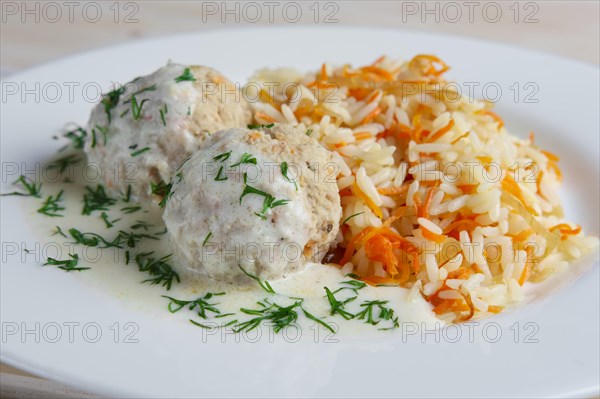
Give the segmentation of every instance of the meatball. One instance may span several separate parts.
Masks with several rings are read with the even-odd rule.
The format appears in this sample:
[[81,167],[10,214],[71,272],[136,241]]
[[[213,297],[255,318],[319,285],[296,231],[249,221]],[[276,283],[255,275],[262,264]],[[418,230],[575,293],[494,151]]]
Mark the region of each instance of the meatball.
[[153,184],[159,185],[161,181],[168,183],[174,170],[188,157],[197,151],[203,140],[210,134],[223,129],[234,127],[245,127],[252,119],[250,107],[235,86],[218,72],[208,67],[196,66],[187,67],[179,64],[170,63],[147,76],[141,77],[107,94],[92,112],[88,126],[88,139],[85,146],[89,163],[99,170],[107,187],[114,193],[125,192],[130,184],[133,198],[145,200],[151,197]]
[[257,129],[231,129],[217,132],[205,141],[201,149],[183,164],[176,175],[163,215],[175,256],[179,264],[190,272],[206,274],[215,279],[243,285],[251,281],[246,273],[262,279],[277,279],[302,268],[307,261],[319,262],[337,239],[342,209],[336,181],[336,168],[331,159],[331,153],[305,134],[305,129],[288,125],[279,125]]

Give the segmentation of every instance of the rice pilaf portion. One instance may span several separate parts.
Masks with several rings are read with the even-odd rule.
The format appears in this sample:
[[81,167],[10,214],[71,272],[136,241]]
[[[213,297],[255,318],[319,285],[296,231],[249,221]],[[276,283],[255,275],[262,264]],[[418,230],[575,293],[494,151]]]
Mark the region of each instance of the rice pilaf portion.
[[526,281],[536,282],[565,269],[570,262],[591,251],[598,243],[598,239],[581,234],[581,227],[565,221],[557,192],[562,178],[558,156],[537,147],[533,132],[526,141],[509,135],[501,118],[491,110],[493,104],[463,96],[455,83],[444,80],[443,75],[450,67],[433,55],[417,55],[409,61],[397,61],[383,56],[370,65],[360,67],[323,65],[316,73],[301,74],[291,69],[261,70],[250,81],[259,101],[254,103],[256,121],[263,124],[278,123],[302,124],[308,134],[334,153],[343,212],[341,231],[344,236],[332,261],[339,264],[343,273],[352,273],[370,284],[400,285],[411,289],[411,295],[423,295],[440,318],[449,321],[465,321],[478,314],[497,313],[509,304],[523,300],[522,286]]

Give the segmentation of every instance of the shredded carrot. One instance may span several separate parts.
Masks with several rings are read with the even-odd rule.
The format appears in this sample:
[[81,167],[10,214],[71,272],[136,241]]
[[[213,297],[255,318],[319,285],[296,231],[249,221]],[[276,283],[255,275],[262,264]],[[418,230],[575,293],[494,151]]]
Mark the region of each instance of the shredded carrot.
[[406,206],[403,206],[398,208],[394,211],[390,217],[383,222],[382,227],[388,227],[394,222],[399,219],[403,217],[407,208]]
[[522,286],[528,278],[531,271],[531,266],[532,256],[534,252],[534,248],[531,244],[525,248],[527,255],[525,265],[522,272],[520,277],[518,283]]
[[383,55],[378,58],[370,65],[375,66],[376,66],[385,59],[385,55]]
[[[410,61],[409,66],[414,67],[416,66],[422,73],[426,75],[430,75],[439,76],[448,70],[449,66],[443,62],[440,58],[432,55],[421,54],[416,56]],[[417,63],[426,63],[425,68],[421,68]],[[435,64],[441,65],[439,69],[435,69]]]
[[374,66],[366,66],[359,69],[359,71],[360,71],[367,74],[375,75],[375,76],[383,79],[384,80],[390,81],[394,80],[394,76],[387,71],[387,70]]
[[457,290],[457,291],[464,299],[469,308],[469,313],[466,315],[461,317],[459,321],[465,321],[469,320],[474,316],[475,308],[472,301],[470,293],[465,293],[461,290]]
[[391,284],[398,285],[399,285],[399,281],[393,278],[372,275],[370,276],[361,276],[360,279],[361,280],[371,285]]
[[438,234],[431,231],[423,226],[420,226],[423,237],[428,240],[438,243],[441,243],[445,241],[447,237],[444,235]]
[[439,185],[441,181],[437,180],[434,185],[434,186],[429,189],[425,199],[425,201],[422,207],[420,207],[419,212],[416,214],[420,217],[429,218],[429,208],[433,194]]
[[480,161],[481,164],[485,166],[486,165],[492,162],[493,160],[491,157],[487,156],[476,156],[476,159]]
[[393,252],[393,247],[391,241],[386,237],[382,235],[376,235],[367,240],[364,247],[366,256],[371,260],[380,262],[384,265],[384,269],[393,276],[398,274],[398,260]]
[[513,236],[512,239],[513,243],[521,243],[525,241],[528,237],[534,233],[533,229],[529,228],[528,228]]
[[443,136],[448,132],[451,130],[454,125],[454,120],[450,118],[450,121],[443,127],[438,130],[430,137],[429,136],[427,142],[433,142],[437,140]]
[[535,216],[539,216],[537,212],[528,202],[524,197],[522,190],[516,182],[512,177],[510,173],[507,173],[505,177],[501,183],[503,190],[507,191],[514,195],[523,205],[527,210],[529,212]]
[[497,314],[498,313],[503,312],[501,311],[505,308],[503,306],[499,306],[492,305],[488,306],[488,312]]
[[340,261],[340,264],[343,265],[349,262],[353,254],[357,244],[358,244],[365,238],[367,238],[376,233],[377,229],[371,226],[368,226],[352,237],[348,243],[346,247],[344,255]]
[[406,193],[409,187],[409,184],[402,184],[404,185],[393,187],[387,187],[377,188],[377,191],[381,194],[391,196],[396,195],[400,195]]
[[559,181],[562,181],[562,173],[558,166],[556,162],[549,162],[549,166],[555,173]]
[[581,226],[577,225],[576,226],[578,227],[573,228],[567,224],[566,223],[562,223],[557,225],[553,226],[549,229],[551,232],[558,229],[560,231],[561,235],[561,240],[565,240],[567,239],[569,235],[575,235],[579,234],[582,230]]
[[347,146],[347,143],[342,141],[342,142],[334,144],[334,148],[341,148]]
[[551,161],[555,162],[559,162],[560,158],[560,157],[548,151],[542,150],[540,151]]
[[546,200],[547,199],[543,193],[542,192],[541,187],[541,183],[543,175],[543,171],[540,170],[537,175],[536,183],[536,187],[538,195],[544,199]]
[[468,131],[464,133],[455,139],[451,142],[452,145],[455,144],[463,138],[467,137],[469,135],[469,131]]
[[438,315],[445,313],[448,310],[455,304],[456,300],[452,299],[443,299],[440,303],[433,308],[433,312]]
[[477,224],[474,220],[467,218],[459,220],[458,220],[451,223],[443,230],[444,234],[448,234],[453,231],[462,231],[464,230],[470,232],[475,229],[476,226],[477,228]]
[[366,124],[373,120],[378,115],[382,112],[382,109],[379,107],[377,107],[366,116],[361,122],[361,124]]
[[371,198],[362,191],[356,182],[353,183],[352,189],[353,193],[361,199],[373,212],[377,217],[381,219],[383,217],[383,213],[380,207],[375,204]]
[[327,72],[326,65],[324,62],[321,67],[321,74],[320,76],[321,80],[327,80]]
[[475,114],[481,114],[490,116],[490,117],[498,123],[498,129],[502,128],[504,126],[504,122],[497,114],[490,110],[484,109],[482,110],[475,111]]
[[261,119],[265,121],[272,122],[276,122],[276,120],[272,117],[269,115],[262,112],[256,112],[255,116],[257,119]]
[[529,137],[530,144],[534,144],[535,138],[535,134],[532,130],[531,132],[530,130]]
[[465,194],[471,194],[476,192],[478,185],[479,184],[463,184],[461,185],[457,185],[457,189],[458,188]]
[[371,138],[373,138],[372,134],[368,132],[358,132],[354,134],[355,140],[359,141]]

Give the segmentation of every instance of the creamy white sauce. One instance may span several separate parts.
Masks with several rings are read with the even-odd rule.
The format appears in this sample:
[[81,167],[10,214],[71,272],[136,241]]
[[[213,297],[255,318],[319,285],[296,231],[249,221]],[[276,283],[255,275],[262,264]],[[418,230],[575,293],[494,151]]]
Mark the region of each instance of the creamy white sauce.
[[[67,260],[69,251],[79,253],[80,259],[78,266],[92,268],[86,271],[66,273],[58,269],[53,272],[65,274],[65,278],[74,278],[93,289],[105,292],[109,296],[118,298],[123,304],[140,312],[153,314],[167,322],[171,319],[182,321],[182,328],[197,328],[186,322],[190,318],[209,325],[213,322],[225,323],[236,318],[239,322],[247,321],[251,316],[240,313],[240,308],[258,309],[256,302],[267,298],[271,301],[286,306],[294,302],[289,297],[304,298],[303,306],[306,310],[334,326],[340,336],[374,335],[381,336],[398,335],[402,330],[398,328],[381,332],[377,328],[392,326],[388,321],[383,321],[377,326],[368,325],[361,320],[345,320],[339,316],[330,316],[330,303],[326,300],[324,286],[334,291],[341,287],[340,282],[348,280],[335,265],[309,264],[304,271],[270,282],[277,295],[270,295],[256,284],[242,289],[230,284],[215,281],[207,277],[180,273],[181,283],[174,283],[170,292],[160,286],[140,283],[151,276],[137,270],[133,251],[129,265],[125,264],[124,250],[110,248],[100,250],[72,244],[73,239],[52,234],[58,224],[68,236],[68,230],[73,227],[83,232],[94,232],[110,240],[116,236],[119,230],[131,231],[130,226],[141,220],[149,224],[148,233],[164,231],[160,209],[147,207],[133,214],[124,214],[119,209],[138,204],[119,201],[108,209],[109,220],[120,218],[112,228],[107,228],[98,211],[89,216],[81,215],[84,184],[79,178],[72,183],[43,183],[43,198],[64,188],[64,217],[51,218],[37,213],[41,200],[34,198],[25,198],[21,201],[32,225],[39,234],[40,242],[57,242],[61,249],[61,253],[50,251],[45,255]],[[387,306],[393,309],[400,323],[423,323],[430,327],[439,326],[441,322],[433,313],[430,305],[419,295],[414,295],[408,300],[409,290],[397,287],[376,287],[368,286],[358,291],[358,298],[345,308],[354,314],[361,310],[360,304],[367,300],[388,300]],[[191,300],[203,295],[207,292],[226,292],[226,295],[213,298],[222,313],[235,313],[235,316],[220,319],[202,320],[195,313],[184,308],[179,313],[171,315],[167,310],[168,300],[160,296],[167,295],[178,299]],[[159,240],[143,240],[136,253],[154,250],[156,258],[172,253],[166,234]],[[313,321],[306,319],[298,308],[300,327],[305,328],[316,325]],[[346,290],[336,295],[339,299],[346,298],[352,292]],[[76,177],[81,175],[81,165],[72,167]],[[139,229],[135,232],[145,233],[144,229]]]

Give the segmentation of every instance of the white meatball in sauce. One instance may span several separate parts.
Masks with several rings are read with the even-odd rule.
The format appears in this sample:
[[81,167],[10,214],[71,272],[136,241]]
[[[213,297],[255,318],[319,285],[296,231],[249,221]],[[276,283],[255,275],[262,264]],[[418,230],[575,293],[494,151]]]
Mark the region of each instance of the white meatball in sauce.
[[108,190],[116,194],[130,191],[133,199],[146,200],[152,197],[152,188],[160,187],[162,182],[168,184],[174,171],[187,158],[197,151],[206,137],[219,130],[234,127],[244,127],[251,122],[251,113],[249,105],[232,83],[212,68],[197,66],[188,67],[180,64],[170,63],[147,76],[141,77],[104,96],[102,101],[93,109],[88,126],[88,135],[85,147],[90,165],[94,165],[102,175]]
[[177,172],[163,215],[177,263],[188,272],[205,274],[215,279],[244,285],[252,280],[245,273],[263,279],[277,279],[302,269],[307,261],[319,262],[338,237],[341,209],[334,164],[331,159],[331,153],[305,134],[305,130],[285,124],[255,129],[231,129],[218,132],[206,140],[200,151],[193,155]]

